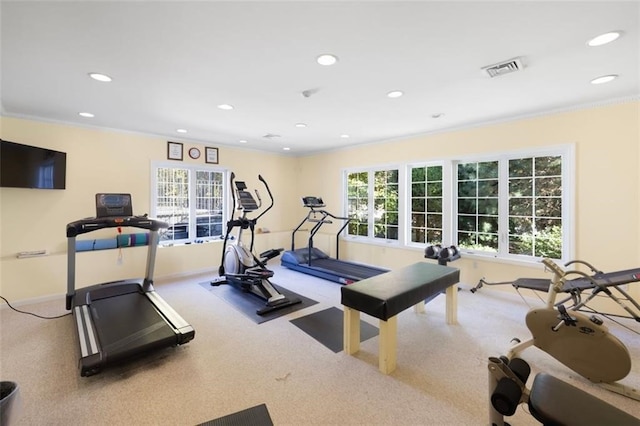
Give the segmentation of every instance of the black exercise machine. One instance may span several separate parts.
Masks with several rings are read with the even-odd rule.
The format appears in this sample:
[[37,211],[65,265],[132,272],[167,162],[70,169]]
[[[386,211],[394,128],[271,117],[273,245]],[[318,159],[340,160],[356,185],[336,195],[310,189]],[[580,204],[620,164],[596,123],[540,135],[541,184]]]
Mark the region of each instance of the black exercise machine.
[[[336,216],[323,209],[325,205],[321,197],[308,196],[302,198],[303,206],[310,209],[303,221],[292,231],[291,250],[284,253],[281,258],[281,265],[293,270],[322,278],[342,284],[348,284],[378,275],[390,271],[385,269],[339,259],[339,234],[349,225],[350,218]],[[344,222],[336,234],[336,258],[332,258],[319,249],[313,247],[313,238],[324,224],[332,224],[334,219]],[[295,250],[295,235],[305,223],[314,223],[309,232],[308,247]]]
[[[228,220],[222,252],[222,260],[218,272],[220,276],[210,282],[212,286],[224,284],[230,284],[242,291],[260,298],[266,301],[266,305],[255,313],[261,315],[302,302],[299,298],[288,297],[283,294],[270,282],[269,278],[273,277],[274,273],[265,266],[268,260],[278,256],[284,249],[271,249],[264,252],[257,257],[253,254],[255,230],[255,225],[260,218],[274,206],[274,199],[267,183],[260,174],[257,178],[262,182],[270,198],[270,205],[254,218],[248,218],[247,213],[258,211],[263,203],[257,190],[255,192],[258,202],[253,198],[244,181],[235,181],[235,175],[232,171],[230,180],[232,199],[232,217],[237,205],[237,209],[242,212],[237,219]],[[242,230],[250,229],[251,235],[250,247],[247,249],[241,241]],[[238,234],[233,243],[228,245],[229,240],[233,238],[231,234],[234,228],[238,228]]]
[[544,425],[582,426],[591,425],[640,426],[640,419],[633,416],[551,375],[544,373],[540,373],[536,375],[530,388],[526,384],[531,372],[529,364],[521,358],[491,357],[488,362],[489,378],[489,418],[491,426],[501,426],[508,425],[503,418],[513,416],[519,404],[527,404],[531,415]]
[[[160,229],[169,227],[167,223],[144,216],[132,216],[131,194],[96,194],[96,217],[78,220],[70,223],[66,226],[68,245],[68,267],[66,309],[73,312],[80,350],[79,365],[81,376],[88,376],[98,373],[105,367],[139,355],[163,348],[185,344],[194,338],[195,330],[156,293],[153,287],[153,276]],[[149,230],[149,239],[145,279],[132,279],[109,282],[76,289],[75,284],[76,258],[76,236],[106,228],[115,228],[134,227]]]

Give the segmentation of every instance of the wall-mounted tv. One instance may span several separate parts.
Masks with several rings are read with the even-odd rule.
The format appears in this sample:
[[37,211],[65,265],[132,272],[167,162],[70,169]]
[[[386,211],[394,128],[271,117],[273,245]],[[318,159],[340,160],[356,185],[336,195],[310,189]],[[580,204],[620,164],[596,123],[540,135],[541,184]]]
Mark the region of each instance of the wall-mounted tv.
[[0,139],[0,187],[51,189],[66,189],[66,153],[7,141]]

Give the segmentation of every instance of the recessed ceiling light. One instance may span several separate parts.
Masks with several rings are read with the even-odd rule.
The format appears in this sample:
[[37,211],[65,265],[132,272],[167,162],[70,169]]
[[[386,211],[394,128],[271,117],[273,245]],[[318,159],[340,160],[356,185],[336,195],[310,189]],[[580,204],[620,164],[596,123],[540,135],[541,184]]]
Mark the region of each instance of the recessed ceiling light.
[[93,79],[102,82],[111,82],[112,80],[112,78],[107,75],[99,73],[89,73],[89,76]]
[[404,93],[402,91],[397,90],[393,91],[392,91],[386,94],[390,98],[398,98],[402,96],[403,96]]
[[231,105],[227,104],[221,104],[217,106],[219,109],[226,110],[231,110],[235,108]]
[[91,113],[87,112],[80,112],[79,115],[86,118],[91,118],[95,117],[95,115]]
[[602,84],[607,83],[612,81],[618,77],[617,75],[605,75],[591,80],[591,84]]
[[181,133],[186,133],[189,132],[185,129],[176,129],[176,132]]
[[339,136],[342,138],[346,138],[345,139],[350,137],[351,136],[347,134],[343,134]]
[[248,143],[247,142],[247,140],[239,140],[238,142],[242,144]]
[[616,40],[621,36],[621,32],[617,31],[613,31],[599,35],[588,41],[587,44],[592,47],[601,46]]
[[303,123],[297,123],[296,122],[295,127],[302,128],[306,128],[307,126],[307,124]]
[[334,55],[330,54],[323,54],[319,56],[316,59],[319,65],[328,66],[333,65],[338,61],[338,57]]
[[288,147],[284,147],[283,149],[284,151],[288,151],[291,149]]

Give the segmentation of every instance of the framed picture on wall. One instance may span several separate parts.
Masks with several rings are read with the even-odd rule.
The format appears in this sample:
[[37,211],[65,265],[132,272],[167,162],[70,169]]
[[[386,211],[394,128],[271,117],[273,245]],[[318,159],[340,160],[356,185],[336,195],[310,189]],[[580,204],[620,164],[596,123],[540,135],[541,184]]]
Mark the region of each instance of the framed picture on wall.
[[171,160],[177,160],[182,161],[183,159],[183,145],[182,143],[174,142],[168,142],[168,145],[167,158]]
[[213,164],[218,164],[219,160],[218,155],[218,148],[206,147],[205,150],[205,159],[206,163]]

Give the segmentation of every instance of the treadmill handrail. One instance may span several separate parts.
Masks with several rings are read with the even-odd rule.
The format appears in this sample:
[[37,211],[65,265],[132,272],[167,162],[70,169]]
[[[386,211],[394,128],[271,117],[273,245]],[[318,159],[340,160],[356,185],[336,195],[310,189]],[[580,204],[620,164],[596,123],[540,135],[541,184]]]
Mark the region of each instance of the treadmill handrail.
[[[307,215],[293,231],[291,239],[291,251],[295,251],[295,234],[306,222],[315,223],[315,224],[309,232],[309,236],[307,250],[308,248],[309,266],[311,263],[311,254],[313,243],[313,237],[319,230],[323,224],[328,223],[330,224],[334,222],[325,219],[328,217],[338,220],[344,221],[344,224],[340,228],[336,234],[336,259],[339,259],[339,237],[342,232],[347,226],[352,219],[353,218],[337,216],[323,209],[316,209],[314,205],[309,205],[305,204],[305,207],[309,208],[310,210]],[[316,217],[317,214],[323,215],[321,219],[317,220]]]
[[114,217],[88,218],[75,221],[67,224],[66,231],[67,237],[74,237],[83,234],[106,228],[125,227],[133,227],[155,231],[169,227],[168,223],[166,222],[144,216],[129,216],[127,217]]
[[66,229],[67,235],[67,279],[66,310],[72,310],[72,301],[76,294],[75,284],[76,262],[76,236],[82,234],[106,228],[125,227],[135,227],[150,230],[148,247],[147,252],[146,271],[143,283],[143,290],[148,291],[152,289],[154,271],[157,248],[159,241],[159,229],[168,227],[168,223],[143,216],[132,216],[128,217],[113,217],[91,218],[82,219],[68,224]]

